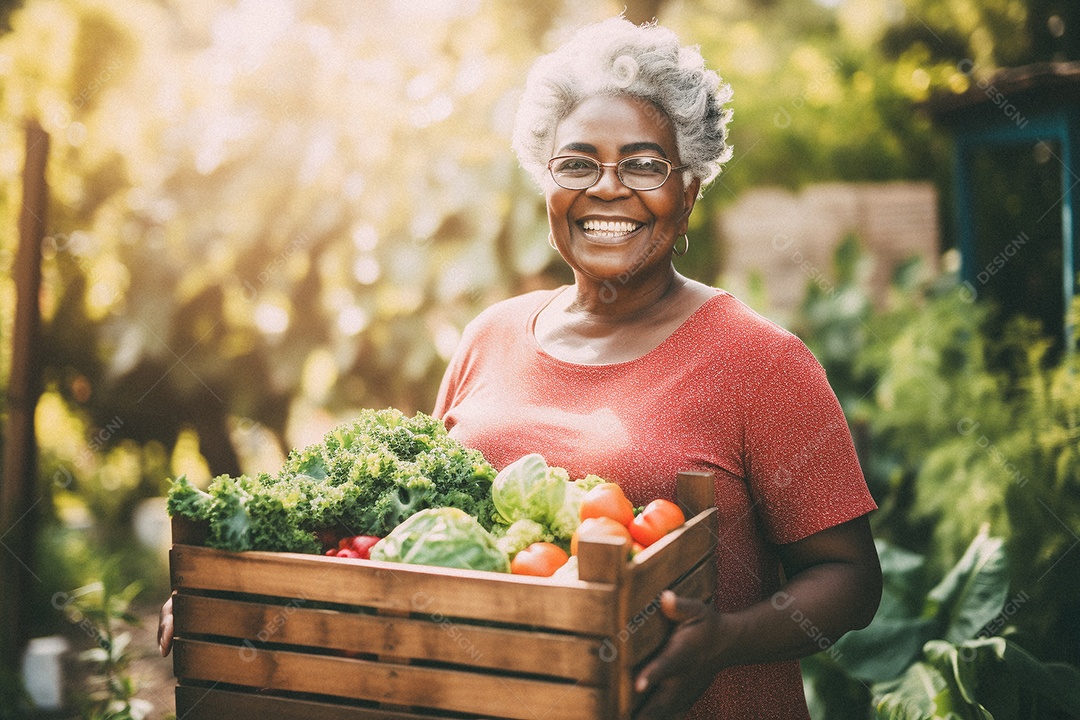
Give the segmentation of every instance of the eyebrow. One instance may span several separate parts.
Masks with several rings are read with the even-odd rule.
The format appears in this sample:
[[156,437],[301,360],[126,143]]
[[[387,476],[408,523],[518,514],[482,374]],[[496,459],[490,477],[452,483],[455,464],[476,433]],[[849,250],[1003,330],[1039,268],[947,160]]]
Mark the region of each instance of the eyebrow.
[[[659,144],[645,141],[647,142],[637,142],[624,145],[619,148],[620,154],[629,154],[639,152],[645,150],[651,150],[656,152],[662,157],[667,159],[667,154]],[[576,152],[597,153],[597,147],[587,143],[574,142],[566,144],[557,152],[561,154],[568,151]]]

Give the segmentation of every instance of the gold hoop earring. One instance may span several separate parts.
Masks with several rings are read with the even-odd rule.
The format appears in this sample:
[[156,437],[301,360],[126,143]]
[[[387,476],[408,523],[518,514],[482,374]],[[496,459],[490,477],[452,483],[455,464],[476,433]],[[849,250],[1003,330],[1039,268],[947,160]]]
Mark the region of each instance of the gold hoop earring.
[[557,251],[558,249],[554,242],[553,235],[552,233],[549,233],[548,239],[548,243],[551,248]]
[[684,234],[683,238],[685,242],[683,250],[681,252],[673,247],[672,251],[674,255],[681,257],[685,255],[689,248],[689,242],[688,235]]

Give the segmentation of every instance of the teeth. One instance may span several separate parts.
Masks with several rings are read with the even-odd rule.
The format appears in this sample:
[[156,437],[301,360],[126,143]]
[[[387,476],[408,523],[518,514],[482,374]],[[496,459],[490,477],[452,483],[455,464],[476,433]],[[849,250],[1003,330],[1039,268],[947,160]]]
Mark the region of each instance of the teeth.
[[592,232],[600,232],[616,234],[624,234],[632,232],[638,228],[641,224],[625,221],[610,221],[588,220],[583,223],[584,230]]

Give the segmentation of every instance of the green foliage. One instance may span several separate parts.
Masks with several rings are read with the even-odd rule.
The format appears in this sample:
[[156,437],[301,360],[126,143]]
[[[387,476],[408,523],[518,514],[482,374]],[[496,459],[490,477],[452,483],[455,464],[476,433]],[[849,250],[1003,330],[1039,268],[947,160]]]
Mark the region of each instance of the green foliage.
[[894,548],[883,542],[878,543],[884,575],[888,578],[884,585],[882,603],[876,616],[867,628],[847,634],[836,643],[834,659],[855,678],[871,682],[892,680],[911,665],[927,641],[938,638],[953,642],[961,642],[972,638],[1001,611],[1008,589],[1008,577],[1002,541],[983,532],[972,542],[964,556],[922,600],[921,607],[912,608],[907,597],[898,594],[898,587],[909,586],[910,573],[919,567],[914,555]]
[[139,687],[127,673],[133,657],[133,650],[130,646],[131,634],[125,627],[138,626],[139,620],[130,610],[130,605],[141,589],[141,584],[136,582],[119,589],[115,587],[112,573],[107,572],[102,580],[74,590],[68,595],[63,607],[70,620],[94,638],[95,646],[81,653],[79,657],[93,668],[88,681],[88,694],[83,703],[82,717],[88,720],[144,720],[152,707],[149,702],[135,697]]
[[1080,459],[1077,450],[1080,391],[1077,358],[1069,354],[1056,364],[1046,362],[1051,341],[1040,335],[1038,326],[1021,318],[1009,323],[1001,337],[986,337],[981,328],[994,309],[966,301],[962,292],[947,292],[912,304],[886,317],[858,361],[857,371],[872,380],[873,392],[858,411],[868,418],[872,436],[870,472],[889,471],[885,481],[893,491],[879,524],[902,541],[918,538],[917,528],[932,528],[923,541],[936,549],[935,563],[939,569],[956,560],[966,539],[988,521],[992,531],[1005,537],[1010,556],[1017,559],[1011,569],[1012,588],[1028,592],[1039,611],[1017,619],[1022,633],[1049,655],[1078,661],[1076,608],[1080,603],[1080,558],[1070,553],[1077,539],[1070,522],[1080,515]]
[[1008,578],[1002,539],[990,537],[984,530],[974,539],[959,562],[913,607],[911,601],[924,563],[921,557],[878,541],[885,586],[880,609],[869,627],[845,635],[828,651],[803,661],[810,705],[816,716],[832,718],[864,717],[868,701],[882,720],[919,720],[935,718],[982,720],[997,718],[1032,719],[1070,717],[1080,711],[1080,672],[1072,666],[1041,663],[1010,639],[990,635],[989,628],[1001,627],[997,620],[1016,611],[1017,599],[1007,602]]
[[420,412],[410,418],[396,410],[364,410],[358,418],[331,430],[320,443],[292,452],[279,474],[215,478],[206,492],[197,489],[183,476],[176,479],[169,493],[168,513],[208,523],[207,545],[230,550],[269,550],[316,553],[323,547],[315,534],[329,532],[344,535],[375,535],[381,537],[419,510],[438,507],[457,507],[476,517],[484,528],[490,531],[496,515],[490,488],[496,473],[479,452],[465,448],[449,436],[442,422]]
[[876,697],[876,717],[882,720],[922,720],[932,718],[971,720],[992,720],[997,717],[1024,720],[1063,720],[1080,716],[1080,670],[1068,665],[1042,663],[1013,642],[1001,637],[988,637],[953,643],[937,640],[927,642],[922,652],[923,660],[912,664],[896,681],[874,685]]
[[928,554],[929,573],[942,573],[960,559],[970,539],[987,523],[992,533],[1003,538],[1010,558],[1009,586],[1030,598],[1029,608],[1013,619],[1020,637],[1041,655],[1080,664],[1080,554],[1070,552],[1077,543],[1075,518],[1080,517],[1080,428],[1080,362],[1074,354],[1062,353],[1036,323],[1019,316],[1002,324],[994,305],[973,301],[972,293],[947,274],[926,282],[917,266],[901,267],[884,307],[874,310],[860,289],[861,265],[857,244],[849,238],[836,253],[834,292],[811,287],[795,328],[824,366],[851,424],[867,479],[881,509],[874,517],[875,534],[898,546]]

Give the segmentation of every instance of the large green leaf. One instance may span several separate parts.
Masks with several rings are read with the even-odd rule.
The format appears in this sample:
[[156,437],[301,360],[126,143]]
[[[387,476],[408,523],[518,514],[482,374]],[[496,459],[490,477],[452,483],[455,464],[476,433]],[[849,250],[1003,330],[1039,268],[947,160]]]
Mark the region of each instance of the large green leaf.
[[949,679],[958,691],[959,699],[980,713],[977,717],[992,716],[978,701],[980,681],[980,667],[988,663],[1000,662],[1004,652],[1005,640],[999,637],[969,641],[960,646],[940,640],[930,641],[925,645],[924,654],[928,662]]
[[1014,642],[1005,641],[1002,656],[1008,671],[1018,678],[1019,685],[1032,695],[1037,707],[1055,707],[1068,717],[1080,717],[1080,669],[1070,665],[1054,663],[1043,663]]
[[992,720],[996,717],[1017,720],[1045,720],[1080,717],[1080,670],[1072,666],[1042,663],[1016,644],[1001,637],[971,639],[959,645],[940,640],[928,641],[923,650],[924,662],[915,663],[899,679],[874,685],[878,717],[905,720],[916,718],[961,718],[973,720]]
[[917,659],[925,642],[934,636],[935,622],[931,619],[892,617],[880,612],[866,628],[847,634],[836,643],[833,658],[855,678],[870,682],[880,682],[890,680],[898,676]]
[[950,717],[948,713],[956,713],[955,717],[963,718],[954,702],[953,694],[949,684],[944,675],[931,665],[919,662],[913,665],[896,681],[881,687],[875,686],[876,696],[875,710],[877,720],[927,720]]
[[883,592],[879,614],[884,612],[896,617],[912,617],[921,606],[923,599],[920,579],[926,565],[924,556],[893,545],[883,540],[875,540],[883,579]]
[[924,564],[923,556],[901,549],[883,541],[876,541],[883,578],[883,589],[881,603],[873,621],[864,629],[848,633],[838,641],[830,655],[838,664],[857,679],[869,682],[880,682],[894,679],[916,660],[925,642],[934,637],[935,623],[933,619],[915,617],[910,599],[910,590]]
[[923,617],[939,619],[943,628],[942,637],[952,643],[959,643],[972,638],[1003,609],[1008,591],[1008,571],[1002,538],[990,537],[985,525],[960,560],[927,596]]
[[871,700],[870,688],[867,684],[854,679],[833,659],[826,653],[822,652],[800,660],[803,677],[806,701],[812,718],[824,720],[866,720],[867,713]]

